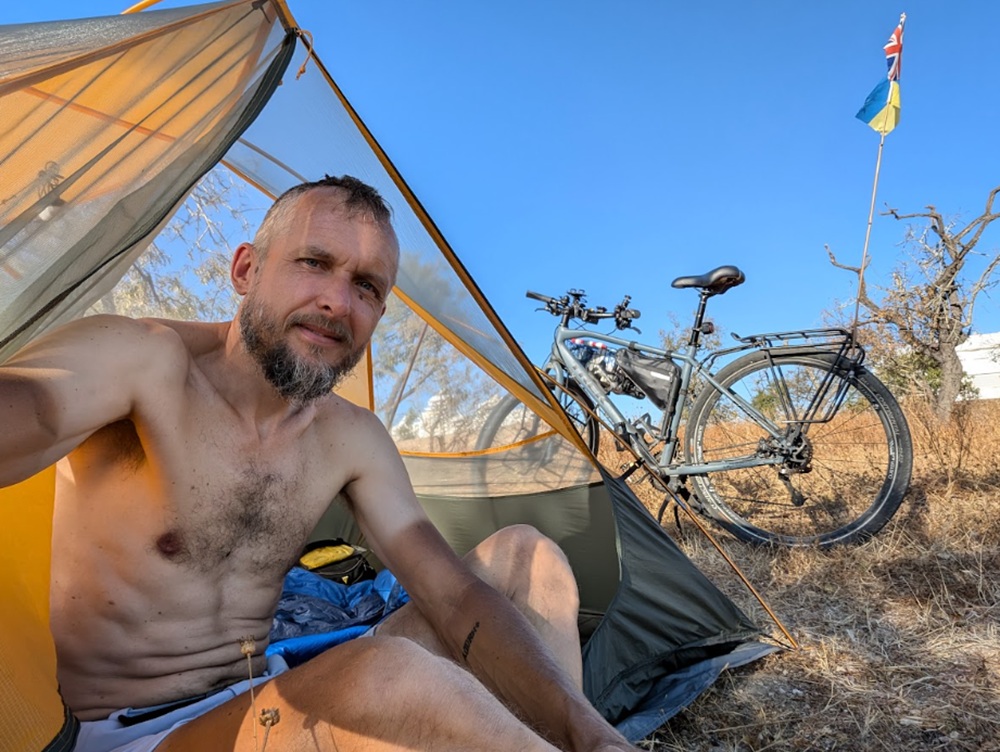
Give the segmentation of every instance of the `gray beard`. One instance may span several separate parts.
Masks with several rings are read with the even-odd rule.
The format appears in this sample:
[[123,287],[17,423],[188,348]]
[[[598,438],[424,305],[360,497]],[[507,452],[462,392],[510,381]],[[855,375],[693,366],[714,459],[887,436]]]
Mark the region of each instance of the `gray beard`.
[[[241,336],[247,351],[258,365],[266,379],[282,397],[291,402],[303,405],[328,395],[358,363],[364,353],[364,348],[350,351],[339,363],[331,364],[322,362],[319,347],[314,352],[318,361],[311,361],[296,355],[282,338],[279,325],[260,303],[254,300],[250,294],[245,300],[239,318]],[[332,323],[320,317],[300,316],[292,319],[290,324],[311,321],[336,332],[345,338],[351,346],[350,333],[340,323]]]

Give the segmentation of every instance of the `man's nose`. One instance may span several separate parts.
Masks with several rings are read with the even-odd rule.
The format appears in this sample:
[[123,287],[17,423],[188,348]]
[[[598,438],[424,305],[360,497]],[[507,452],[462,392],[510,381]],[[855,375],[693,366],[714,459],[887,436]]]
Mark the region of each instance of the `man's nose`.
[[317,305],[332,316],[345,316],[350,313],[353,297],[350,283],[338,277],[335,277],[326,281],[320,290],[317,299]]

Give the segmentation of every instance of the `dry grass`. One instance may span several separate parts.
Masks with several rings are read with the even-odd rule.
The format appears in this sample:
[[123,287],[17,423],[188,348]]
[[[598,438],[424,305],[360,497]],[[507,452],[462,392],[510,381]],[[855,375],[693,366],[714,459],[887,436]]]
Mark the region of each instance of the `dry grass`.
[[[776,654],[752,665],[726,673],[711,689],[642,744],[648,751],[699,750],[715,752],[756,752],[768,750],[1000,750],[1000,504],[1000,401],[976,403],[954,425],[941,425],[925,410],[913,405],[907,409],[916,455],[912,487],[896,518],[875,538],[864,545],[826,551],[753,548],[719,533],[718,538],[799,642],[800,649]],[[693,560],[764,628],[773,624],[710,544],[688,522],[678,532],[669,513],[664,524]],[[653,507],[659,500],[650,492],[645,500]]]

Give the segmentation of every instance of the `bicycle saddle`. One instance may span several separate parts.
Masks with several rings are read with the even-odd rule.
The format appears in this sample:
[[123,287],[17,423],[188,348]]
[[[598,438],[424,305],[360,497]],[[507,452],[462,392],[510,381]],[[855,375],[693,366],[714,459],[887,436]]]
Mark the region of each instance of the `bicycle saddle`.
[[725,265],[701,275],[693,276],[684,276],[676,278],[671,284],[673,288],[695,288],[702,289],[713,295],[722,293],[745,282],[745,276],[742,271],[735,266]]

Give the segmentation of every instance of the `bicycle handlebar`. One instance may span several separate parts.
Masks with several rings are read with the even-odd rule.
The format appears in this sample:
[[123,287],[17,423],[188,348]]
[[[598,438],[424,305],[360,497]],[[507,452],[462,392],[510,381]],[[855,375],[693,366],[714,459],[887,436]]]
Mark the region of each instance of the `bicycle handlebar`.
[[526,293],[526,297],[528,298],[537,300],[547,304],[552,302],[555,300],[552,298],[529,290]]
[[579,319],[586,323],[596,323],[601,320],[608,319],[614,319],[616,328],[621,329],[631,328],[631,321],[640,318],[640,311],[628,308],[631,297],[626,295],[621,303],[617,305],[613,311],[608,311],[604,306],[589,307],[584,304],[585,293],[581,290],[569,290],[566,295],[556,299],[530,290],[525,293],[527,298],[536,300],[545,304],[545,309],[553,315]]

